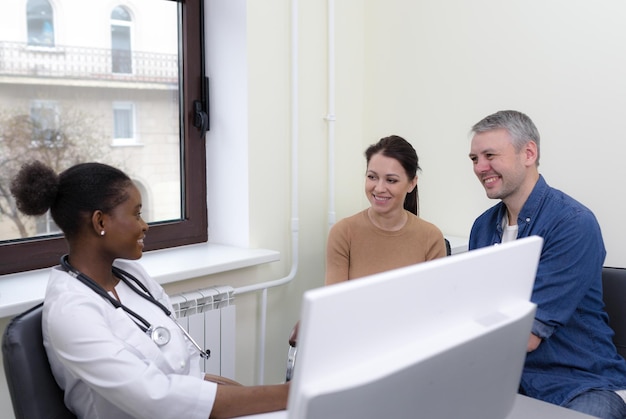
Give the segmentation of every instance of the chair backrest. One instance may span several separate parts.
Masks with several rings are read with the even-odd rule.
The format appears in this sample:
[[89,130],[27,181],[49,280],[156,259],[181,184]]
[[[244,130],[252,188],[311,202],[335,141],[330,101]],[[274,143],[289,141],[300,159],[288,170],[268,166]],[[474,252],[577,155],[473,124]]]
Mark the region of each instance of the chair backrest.
[[602,275],[603,287],[603,299],[605,303],[605,309],[609,316],[609,324],[615,333],[613,340],[617,348],[618,352],[622,357],[626,358],[626,269],[622,268],[603,267]]
[[63,392],[57,384],[52,374],[44,347],[41,326],[43,304],[39,304],[11,320],[5,331],[2,342],[3,363],[6,377],[16,419],[77,419],[66,407],[63,400]]

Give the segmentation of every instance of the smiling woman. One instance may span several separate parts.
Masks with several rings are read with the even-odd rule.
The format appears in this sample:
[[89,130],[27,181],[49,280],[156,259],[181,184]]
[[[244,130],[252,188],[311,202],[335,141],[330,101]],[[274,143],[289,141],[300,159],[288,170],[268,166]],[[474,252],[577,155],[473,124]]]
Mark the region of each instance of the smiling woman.
[[79,418],[95,417],[136,418],[208,418],[212,413],[217,417],[232,417],[286,408],[288,386],[283,384],[259,387],[243,387],[234,382],[203,374],[197,359],[208,355],[180,326],[172,315],[174,310],[165,291],[135,260],[142,256],[143,242],[149,227],[141,217],[142,200],[139,191],[125,173],[111,166],[99,163],[80,163],[57,175],[50,167],[38,162],[23,166],[10,187],[19,209],[29,215],[37,215],[49,210],[54,221],[62,230],[69,245],[69,254],[61,259],[61,266],[51,269],[42,317],[43,342],[53,374],[65,394],[65,404]]
[[[365,194],[370,203],[370,207],[338,222],[330,230],[327,242],[325,284],[330,285],[362,277],[443,257],[447,255],[447,245],[442,233],[436,226],[418,217],[417,173],[420,169],[417,153],[408,141],[398,135],[390,135],[369,146],[365,152],[366,163]],[[299,323],[295,324],[288,341],[292,347],[296,347]]]
[[334,225],[329,234],[327,248],[326,285],[353,279],[445,256],[446,246],[442,233],[436,226],[418,217],[417,188],[418,156],[412,145],[402,137],[393,135],[384,138],[369,147],[365,153],[367,164],[365,186],[365,193],[370,203],[369,208],[343,220]]

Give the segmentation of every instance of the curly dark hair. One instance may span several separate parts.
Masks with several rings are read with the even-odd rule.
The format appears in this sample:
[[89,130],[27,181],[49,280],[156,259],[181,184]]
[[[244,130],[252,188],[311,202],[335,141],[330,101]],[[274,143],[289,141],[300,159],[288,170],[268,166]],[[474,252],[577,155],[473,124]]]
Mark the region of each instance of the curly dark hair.
[[77,164],[58,175],[49,167],[38,161],[33,161],[22,166],[20,170],[11,183],[10,189],[16,201],[17,208],[26,215],[43,215],[49,208],[53,219],[68,239],[79,232],[85,220],[89,218],[94,211],[100,210],[107,214],[116,206],[128,199],[126,188],[131,184],[131,179],[123,172],[118,169],[108,165],[94,162]]

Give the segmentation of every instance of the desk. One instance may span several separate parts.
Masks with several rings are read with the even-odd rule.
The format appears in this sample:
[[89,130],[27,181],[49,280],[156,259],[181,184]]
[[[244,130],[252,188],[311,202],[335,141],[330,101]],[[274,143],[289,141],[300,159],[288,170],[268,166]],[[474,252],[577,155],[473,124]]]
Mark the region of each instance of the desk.
[[[509,415],[505,419],[593,419],[594,417],[531,398],[517,394],[513,408]],[[288,419],[287,411],[280,411],[261,414],[245,416],[241,418],[256,419]]]
[[517,394],[514,406],[512,410],[506,419],[591,419],[595,417],[588,415],[535,399],[530,398],[526,396],[518,395]]

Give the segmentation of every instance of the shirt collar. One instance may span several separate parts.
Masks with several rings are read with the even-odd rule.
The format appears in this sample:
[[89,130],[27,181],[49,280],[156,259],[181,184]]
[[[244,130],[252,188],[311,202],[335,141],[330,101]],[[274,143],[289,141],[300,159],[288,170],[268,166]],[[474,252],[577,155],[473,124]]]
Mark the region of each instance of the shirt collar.
[[[539,208],[544,196],[548,192],[549,188],[545,180],[540,174],[538,180],[519,213],[517,223],[518,225],[530,222],[535,215]],[[500,206],[497,219],[497,231],[502,232],[502,227],[503,219],[506,214],[507,209],[503,202],[500,202]]]

